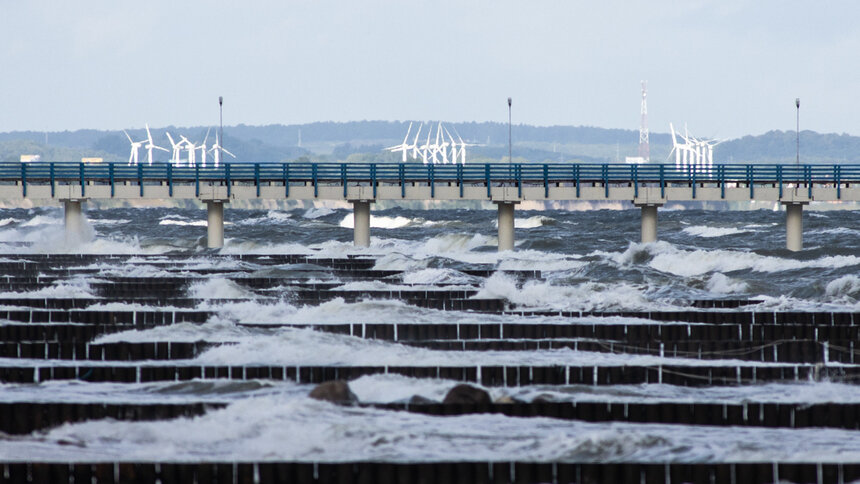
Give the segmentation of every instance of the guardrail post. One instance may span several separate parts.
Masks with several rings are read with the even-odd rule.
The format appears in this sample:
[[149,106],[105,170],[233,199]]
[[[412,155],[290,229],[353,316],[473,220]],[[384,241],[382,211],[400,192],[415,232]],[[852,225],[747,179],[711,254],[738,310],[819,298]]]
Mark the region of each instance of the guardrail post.
[[111,197],[112,199],[115,195],[115,188],[114,169],[114,165],[115,164],[111,163],[108,166],[109,176],[111,191]]
[[632,178],[634,187],[634,198],[638,198],[639,191],[638,188],[638,165],[634,163],[631,167]]
[[172,170],[172,166],[171,164],[167,164],[167,177],[169,192],[169,196],[172,197],[173,195],[173,189]]
[[26,169],[26,165],[25,163],[21,163],[21,168],[22,190],[22,195],[23,197],[27,197],[27,190]]
[[312,166],[312,181],[314,188],[314,197],[317,198],[318,196],[318,170],[317,165],[315,162]]
[[522,198],[522,165],[519,163],[515,165],[515,172],[517,184],[518,192],[518,198]]
[[284,162],[283,167],[283,178],[285,190],[285,198],[288,198],[290,194],[290,181],[289,164]]
[[51,161],[49,168],[50,175],[51,193],[51,197],[54,198],[55,196],[55,164]]
[[725,199],[725,165],[719,165],[718,168],[718,174],[719,182],[721,189],[721,199]]
[[696,188],[697,183],[696,176],[696,170],[693,170],[691,175],[692,199],[696,199]]
[[778,197],[781,199],[783,196],[783,180],[782,165],[777,165],[776,169],[778,185]]
[[431,192],[431,198],[435,198],[435,166],[434,164],[430,164],[429,166],[428,164],[429,172],[429,180]]
[[573,167],[573,171],[574,181],[576,188],[576,195],[577,199],[580,198],[580,168],[579,164],[574,164]]
[[459,164],[456,165],[457,177],[457,182],[459,189],[459,194],[460,198],[463,198],[464,194],[463,177],[463,166]]
[[662,165],[659,165],[659,176],[661,195],[661,199],[665,199],[665,172],[664,165],[660,164]]
[[346,198],[347,196],[347,183],[346,164],[341,162],[340,167],[341,176],[341,180],[343,187],[343,197]]
[[195,197],[199,197],[200,191],[200,169],[199,165],[195,165]]
[[144,189],[143,170],[143,166],[139,164],[138,165],[138,171],[139,191],[140,197],[144,197]]
[[545,199],[549,199],[549,184],[548,169],[548,165],[544,163],[543,168],[543,178],[545,191],[544,194]]
[[837,195],[837,199],[841,199],[841,165],[834,165],[834,178],[836,185]]
[[804,171],[806,176],[808,193],[808,198],[812,200],[812,165],[804,165]]
[[753,168],[750,164],[746,166],[747,176],[747,181],[749,186],[750,192],[750,200],[754,200],[754,177]]
[[490,164],[485,164],[485,180],[487,192],[487,197],[491,199],[491,171]]
[[260,164],[255,162],[254,167],[254,176],[256,188],[256,197],[259,198],[260,196]]
[[609,182],[608,169],[608,165],[604,164],[602,166],[602,175],[605,194],[605,198],[609,198]]
[[377,189],[376,168],[376,164],[374,163],[375,164],[371,164],[371,178],[372,188],[373,198],[375,199],[377,196]]
[[84,170],[85,168],[84,163],[81,162],[79,165],[80,175],[81,192],[81,196],[84,197],[85,195],[85,175]]
[[401,189],[401,198],[405,198],[405,167],[403,163],[401,163],[398,167],[399,180]]
[[224,164],[225,170],[225,174],[227,189],[227,193],[228,199],[231,195],[232,184],[231,177],[231,165],[226,163]]

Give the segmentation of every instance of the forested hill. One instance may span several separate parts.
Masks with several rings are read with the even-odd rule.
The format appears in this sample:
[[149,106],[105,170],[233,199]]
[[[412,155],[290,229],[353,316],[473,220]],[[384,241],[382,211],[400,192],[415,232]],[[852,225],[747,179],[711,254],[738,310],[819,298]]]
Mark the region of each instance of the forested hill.
[[[354,122],[322,122],[299,125],[224,126],[224,147],[237,155],[237,161],[399,161],[400,155],[383,151],[384,147],[401,143],[409,129],[410,121],[358,121]],[[638,149],[638,131],[580,126],[545,126],[513,125],[513,155],[516,160],[536,162],[622,162],[626,156],[636,156]],[[76,161],[83,157],[101,157],[110,161],[123,161],[129,157],[129,142],[121,130],[86,130],[44,133],[31,131],[0,133],[0,161],[17,161],[22,154],[40,154],[44,160]],[[796,155],[796,133],[792,131],[772,131],[764,134],[725,141],[715,148],[715,161],[719,163],[776,162],[794,162]],[[507,158],[508,126],[504,122],[444,123],[452,135],[474,145],[468,149],[468,159],[474,161],[493,161]],[[860,163],[860,137],[843,134],[822,134],[803,130],[800,134],[800,154],[802,163]],[[170,148],[165,132],[170,132],[176,140],[180,134],[199,144],[207,136],[210,147],[214,141],[214,128],[169,126],[151,129],[157,145]],[[672,143],[669,133],[651,133],[651,157],[654,162],[672,161],[670,154]],[[437,123],[413,121],[408,142],[413,142],[420,126],[420,141],[435,141]],[[143,128],[127,130],[136,141],[147,137]],[[167,160],[168,153],[157,152],[157,161]]]

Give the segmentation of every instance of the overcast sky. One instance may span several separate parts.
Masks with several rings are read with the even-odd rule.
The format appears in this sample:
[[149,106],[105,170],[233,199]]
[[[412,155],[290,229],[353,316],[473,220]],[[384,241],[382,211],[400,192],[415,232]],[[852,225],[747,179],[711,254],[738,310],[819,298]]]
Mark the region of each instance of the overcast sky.
[[801,97],[800,129],[860,135],[860,2],[854,1],[595,1],[229,1],[34,1],[0,0],[0,131],[101,129],[218,124],[218,95],[224,96],[224,123],[253,125],[323,121],[429,119],[453,121],[507,121],[506,97],[513,97],[513,123],[579,125],[633,129],[639,128],[640,80],[647,80],[650,130],[668,132],[668,123],[687,124],[692,134],[724,138],[795,128],[795,97]]

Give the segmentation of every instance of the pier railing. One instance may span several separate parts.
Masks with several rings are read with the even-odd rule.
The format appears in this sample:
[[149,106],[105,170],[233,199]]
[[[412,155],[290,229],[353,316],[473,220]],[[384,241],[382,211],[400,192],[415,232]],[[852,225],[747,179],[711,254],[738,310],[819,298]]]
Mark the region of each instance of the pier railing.
[[427,165],[415,163],[228,163],[217,166],[175,166],[168,163],[129,165],[122,163],[91,164],[68,162],[48,162],[24,163],[0,162],[0,184],[20,184],[26,197],[28,184],[51,185],[52,191],[56,185],[80,185],[84,193],[88,184],[113,185],[136,181],[142,189],[145,184],[165,183],[172,189],[173,184],[223,184],[229,187],[235,182],[261,184],[278,183],[288,188],[292,183],[343,184],[368,183],[375,187],[379,183],[397,184],[451,182],[492,186],[501,184],[538,186],[543,185],[548,191],[550,184],[569,183],[577,187],[584,183],[600,183],[607,188],[610,184],[627,183],[637,186],[648,183],[662,187],[680,184],[716,184],[722,187],[732,183],[752,187],[757,184],[772,184],[782,189],[784,185],[808,187],[815,185],[829,185],[838,188],[843,184],[860,182],[860,164],[834,165],[722,164],[707,168],[666,164],[561,164],[504,163],[445,165]]

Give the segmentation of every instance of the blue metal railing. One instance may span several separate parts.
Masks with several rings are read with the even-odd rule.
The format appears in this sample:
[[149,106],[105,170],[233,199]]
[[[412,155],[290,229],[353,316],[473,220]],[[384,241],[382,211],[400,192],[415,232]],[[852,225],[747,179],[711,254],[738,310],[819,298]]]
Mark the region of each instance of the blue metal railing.
[[54,197],[56,185],[79,185],[84,196],[87,184],[110,185],[113,197],[115,184],[137,183],[143,196],[145,185],[166,183],[171,196],[176,185],[194,185],[196,195],[200,192],[200,183],[226,185],[229,197],[233,184],[255,184],[259,196],[259,186],[269,183],[284,184],[284,196],[289,196],[291,183],[312,183],[316,197],[319,185],[366,183],[372,186],[374,197],[379,183],[401,185],[401,196],[405,197],[405,185],[413,183],[428,183],[434,198],[436,183],[457,183],[463,197],[463,187],[469,185],[486,186],[489,197],[491,186],[516,186],[520,197],[524,186],[543,186],[545,196],[549,196],[550,186],[562,183],[575,186],[578,198],[581,185],[599,184],[608,198],[611,184],[632,184],[637,197],[641,185],[659,186],[665,198],[665,187],[685,184],[692,187],[705,184],[720,186],[724,198],[726,185],[748,187],[752,198],[755,194],[755,187],[769,185],[779,187],[781,197],[785,186],[806,188],[811,197],[813,185],[834,186],[841,199],[843,184],[860,183],[860,165],[812,165],[734,164],[716,165],[709,170],[661,164],[554,164],[506,163],[447,165],[426,165],[414,163],[359,164],[355,163],[230,163],[215,167],[178,167],[163,163],[133,166],[117,163],[94,164],[55,162],[21,163],[0,163],[0,183],[19,183],[22,187],[22,196],[28,196],[28,186],[49,184]]

